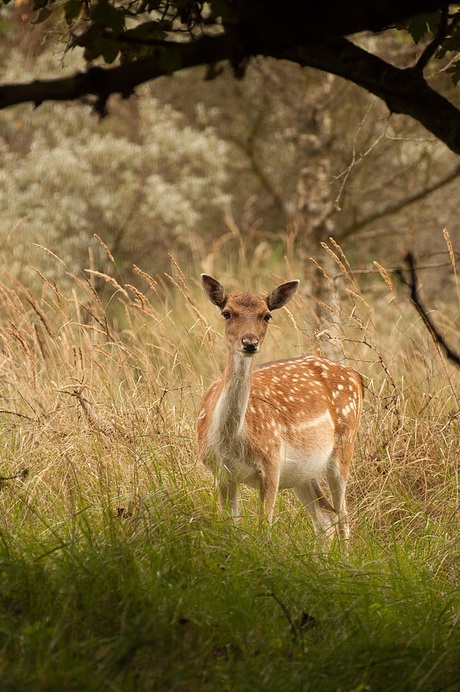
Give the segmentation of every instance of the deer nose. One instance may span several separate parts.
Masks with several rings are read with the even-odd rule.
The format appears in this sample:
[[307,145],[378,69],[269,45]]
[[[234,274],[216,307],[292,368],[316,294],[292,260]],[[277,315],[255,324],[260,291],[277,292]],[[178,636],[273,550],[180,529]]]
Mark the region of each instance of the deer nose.
[[242,346],[243,352],[250,354],[257,352],[259,348],[259,339],[256,337],[248,336],[243,338],[242,339]]

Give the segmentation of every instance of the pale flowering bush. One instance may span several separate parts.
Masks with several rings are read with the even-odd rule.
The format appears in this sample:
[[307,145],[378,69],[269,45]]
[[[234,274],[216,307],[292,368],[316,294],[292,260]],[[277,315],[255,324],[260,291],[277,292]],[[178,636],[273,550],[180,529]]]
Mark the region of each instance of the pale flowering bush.
[[[150,273],[166,267],[168,251],[183,253],[186,257],[223,223],[224,214],[231,200],[227,190],[227,146],[210,127],[198,127],[186,120],[185,116],[150,96],[146,87],[132,102],[111,105],[111,116],[100,122],[87,104],[44,104],[37,109],[25,106],[0,113],[0,244],[10,269],[17,275],[30,263],[40,266],[45,255],[35,244],[45,246],[60,257],[74,273],[88,266],[88,247],[100,248],[93,234],[101,237],[114,254],[120,271],[138,262]],[[34,75],[30,74],[24,57],[18,53],[16,59],[7,61],[10,72],[5,80],[24,79],[46,75],[51,56],[46,52],[34,66]],[[23,217],[27,219],[13,234],[12,230]],[[99,262],[107,261],[105,253],[100,251]],[[62,266],[56,263],[56,271],[63,271]]]

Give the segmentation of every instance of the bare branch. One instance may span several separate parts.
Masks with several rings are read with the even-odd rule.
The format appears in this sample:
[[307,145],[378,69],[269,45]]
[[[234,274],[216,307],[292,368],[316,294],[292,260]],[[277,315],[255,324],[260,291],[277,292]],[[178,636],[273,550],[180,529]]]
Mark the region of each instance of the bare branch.
[[119,93],[124,97],[129,97],[140,84],[189,67],[229,59],[236,59],[237,51],[226,34],[211,38],[205,37],[191,43],[166,42],[151,57],[106,68],[92,67],[86,71],[69,77],[49,80],[35,80],[29,83],[4,85],[0,87],[0,109],[21,103],[32,102],[36,107],[46,101],[68,101],[90,96],[95,97],[95,107],[102,115],[107,101],[111,94]]
[[402,270],[398,270],[398,275],[405,285],[409,287],[411,300],[422,320],[429,332],[435,343],[439,345],[448,359],[460,368],[460,355],[453,351],[446,342],[443,336],[434,324],[430,316],[429,312],[424,306],[420,298],[419,283],[416,268],[415,259],[413,254],[410,251],[405,258],[405,262],[409,270],[409,279],[406,278]]
[[341,232],[340,237],[341,241],[346,238],[357,233],[367,226],[376,221],[400,212],[408,206],[423,199],[451,182],[460,176],[460,164],[448,174],[448,175],[417,192],[393,203],[386,206],[378,211],[351,224]]
[[273,57],[288,59],[301,65],[313,67],[335,74],[355,83],[384,100],[391,112],[409,115],[419,122],[453,151],[460,154],[460,111],[444,97],[432,89],[424,79],[420,71],[414,68],[400,69],[369,53],[345,38],[339,38],[332,40],[319,40],[311,39],[308,44],[274,51],[270,53]]
[[129,97],[140,84],[189,67],[229,60],[236,71],[252,57],[260,55],[289,60],[303,66],[313,67],[340,76],[357,84],[385,101],[391,112],[407,114],[417,120],[453,151],[460,154],[460,110],[428,85],[418,68],[400,69],[371,54],[344,38],[328,39],[308,35],[304,43],[293,46],[280,45],[277,39],[260,43],[230,32],[212,37],[206,36],[190,42],[165,41],[163,47],[156,48],[153,56],[107,68],[92,67],[86,72],[62,79],[33,81],[27,84],[11,84],[0,87],[0,109],[20,103],[31,102],[37,106],[46,100],[67,101],[90,96],[94,98],[94,106],[101,115],[105,114],[107,100],[111,94],[119,93],[124,97]]

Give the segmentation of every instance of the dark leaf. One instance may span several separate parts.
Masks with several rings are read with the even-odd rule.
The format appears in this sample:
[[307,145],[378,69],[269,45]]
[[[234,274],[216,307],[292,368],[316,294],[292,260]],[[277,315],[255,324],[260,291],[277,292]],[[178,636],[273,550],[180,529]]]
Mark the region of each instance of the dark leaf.
[[124,30],[125,22],[125,15],[124,10],[120,8],[116,8],[107,1],[109,0],[100,0],[93,8],[91,12],[91,19],[93,23],[101,25],[108,29],[111,29],[115,34],[119,34]]
[[446,37],[436,55],[436,57],[440,58],[445,57],[446,53],[455,51],[456,52],[460,50],[460,26],[457,25],[449,36]]
[[161,0],[149,0],[146,4],[146,8],[150,13],[150,11],[158,9],[161,3]]
[[210,4],[211,10],[211,18],[214,22],[219,18],[224,26],[230,24],[234,23],[237,21],[235,12],[235,8],[233,4],[225,1],[226,0],[211,0]]
[[136,42],[137,41],[148,41],[149,39],[160,40],[166,38],[167,34],[163,29],[164,25],[156,21],[148,21],[150,22],[145,22],[134,28],[128,30],[123,33],[123,40]]
[[49,1],[50,0],[34,0],[32,8],[32,11],[38,11],[44,8],[48,5],[52,5],[53,4],[53,0]]
[[39,24],[45,21],[51,16],[52,12],[48,8],[44,7],[39,10],[39,11],[36,17],[32,20],[31,21],[32,24]]
[[119,46],[118,42],[103,37],[100,42],[101,53],[106,63],[113,63],[117,57],[119,53]]
[[434,12],[430,13],[427,13],[415,16],[405,23],[400,27],[407,30],[412,37],[415,43],[417,43],[421,41],[427,33],[435,34],[438,28],[440,22],[441,14],[440,12]]
[[67,0],[63,6],[65,18],[69,21],[76,19],[79,15],[82,10],[82,3],[78,0]]

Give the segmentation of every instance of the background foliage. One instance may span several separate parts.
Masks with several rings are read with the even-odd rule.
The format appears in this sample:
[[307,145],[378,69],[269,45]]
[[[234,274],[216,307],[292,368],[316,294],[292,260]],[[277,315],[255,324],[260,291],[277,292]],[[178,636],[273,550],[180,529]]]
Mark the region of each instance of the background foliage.
[[[181,260],[197,262],[198,255],[213,258],[215,238],[226,258],[239,256],[242,236],[249,251],[262,238],[275,253],[301,257],[305,279],[311,280],[308,257],[320,251],[320,243],[332,235],[362,264],[374,256],[393,265],[416,243],[416,251],[422,260],[443,249],[440,229],[447,227],[455,246],[459,233],[456,205],[459,167],[455,156],[408,118],[388,114],[382,103],[341,79],[286,64],[264,61],[249,66],[245,80],[237,81],[229,70],[212,82],[203,82],[201,69],[160,80],[143,89],[139,97],[113,105],[111,117],[99,122],[88,106],[47,104],[32,112],[27,105],[1,113],[1,231],[15,274],[31,261],[40,261],[33,254],[32,241],[47,246],[71,264],[73,272],[88,264],[87,249],[97,252],[96,233],[110,246],[120,271],[130,273],[131,262],[140,263],[152,273],[167,268],[167,251],[171,251]],[[64,73],[71,73],[80,66],[76,53],[62,54],[52,40],[52,25],[43,25],[42,38],[26,24],[19,25],[11,18],[3,21],[9,37],[3,44],[4,73],[11,81],[24,74],[48,77],[60,66]],[[389,55],[395,39],[369,37],[374,49]],[[438,287],[452,278],[439,268],[426,284],[440,294]],[[418,49],[401,34],[399,38],[410,62]],[[431,79],[446,83],[445,73],[434,71]],[[23,217],[28,219],[11,234]]]

